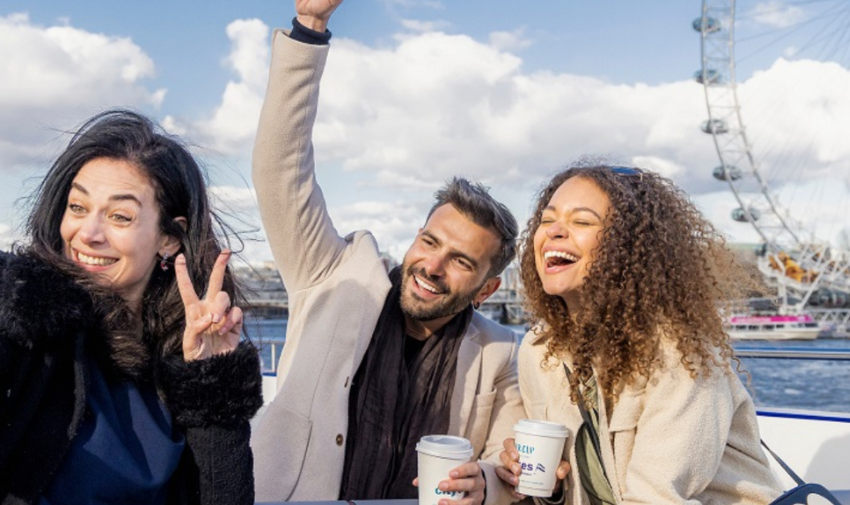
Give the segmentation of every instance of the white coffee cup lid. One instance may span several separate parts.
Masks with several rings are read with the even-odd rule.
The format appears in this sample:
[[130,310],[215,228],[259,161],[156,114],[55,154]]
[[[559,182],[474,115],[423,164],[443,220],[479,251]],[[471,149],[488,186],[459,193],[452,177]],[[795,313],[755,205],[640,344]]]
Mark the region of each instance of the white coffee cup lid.
[[433,456],[450,459],[467,460],[473,456],[473,449],[471,444],[466,438],[446,435],[428,435],[422,437],[416,446],[416,451]]
[[514,431],[526,434],[533,435],[560,438],[564,438],[568,436],[567,428],[563,424],[546,421],[525,419],[518,422],[514,427]]

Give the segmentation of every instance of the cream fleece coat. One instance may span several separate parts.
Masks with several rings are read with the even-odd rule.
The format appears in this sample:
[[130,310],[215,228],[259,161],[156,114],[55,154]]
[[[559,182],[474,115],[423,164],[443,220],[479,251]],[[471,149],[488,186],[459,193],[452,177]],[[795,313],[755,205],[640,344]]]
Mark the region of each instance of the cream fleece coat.
[[[680,355],[672,341],[664,344],[663,366],[647,379],[625,388],[611,412],[600,402],[600,439],[603,463],[619,505],[716,504],[766,505],[781,494],[781,488],[770,471],[768,461],[761,448],[754,403],[737,376],[730,370],[715,370],[710,377],[693,379],[680,361]],[[542,366],[547,348],[546,340],[532,331],[525,336],[520,349],[519,364],[521,393],[529,418],[565,423],[570,433],[564,454],[573,468],[566,481],[566,502],[572,505],[590,504],[580,485],[574,448],[575,436],[582,423],[580,411],[570,400],[568,382],[561,362],[550,359],[547,366]]]

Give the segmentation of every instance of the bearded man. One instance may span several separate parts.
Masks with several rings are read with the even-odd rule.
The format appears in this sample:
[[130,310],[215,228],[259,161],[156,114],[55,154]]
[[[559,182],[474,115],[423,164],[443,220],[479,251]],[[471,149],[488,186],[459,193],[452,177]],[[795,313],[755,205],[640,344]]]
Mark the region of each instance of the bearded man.
[[399,267],[388,273],[372,234],[364,230],[340,238],[330,218],[314,172],[312,131],[317,109],[319,84],[329,48],[327,20],[342,0],[297,0],[293,30],[274,32],[271,69],[254,152],[253,177],[266,234],[289,295],[290,310],[286,341],[278,368],[278,392],[257,425],[253,438],[257,501],[352,500],[416,498],[416,444],[422,435],[447,434],[466,437],[473,445],[476,460],[457,467],[440,485],[442,490],[468,493],[460,505],[500,504],[512,501],[510,492],[495,475],[503,440],[512,436],[514,423],[525,416],[519,393],[516,368],[517,337],[510,329],[497,325],[474,310],[500,287],[500,274],[514,257],[518,225],[505,206],[495,201],[482,186],[457,177],[436,193],[436,201]]

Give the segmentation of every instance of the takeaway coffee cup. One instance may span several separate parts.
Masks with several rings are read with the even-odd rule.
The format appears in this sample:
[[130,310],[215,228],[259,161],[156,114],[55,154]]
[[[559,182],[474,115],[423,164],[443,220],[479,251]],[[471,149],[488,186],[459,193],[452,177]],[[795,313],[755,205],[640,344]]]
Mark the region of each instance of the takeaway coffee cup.
[[537,420],[521,420],[514,427],[516,448],[519,454],[519,462],[521,466],[521,474],[515,491],[529,496],[542,497],[550,497],[554,488],[557,468],[562,458],[565,441],[569,433],[563,424]]
[[472,446],[466,438],[444,435],[428,435],[421,438],[416,447],[418,454],[418,473],[419,505],[437,505],[440,499],[459,500],[465,497],[466,492],[450,491],[441,491],[438,486],[441,481],[449,479],[450,471],[471,459],[473,452]]

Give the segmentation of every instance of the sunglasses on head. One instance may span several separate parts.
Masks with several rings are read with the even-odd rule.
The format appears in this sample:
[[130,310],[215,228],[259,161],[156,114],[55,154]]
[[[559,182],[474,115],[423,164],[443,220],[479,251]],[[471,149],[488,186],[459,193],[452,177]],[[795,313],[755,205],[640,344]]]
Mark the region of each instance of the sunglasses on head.
[[617,174],[622,175],[630,176],[631,175],[639,175],[642,173],[638,170],[633,168],[624,167],[620,166],[612,166],[608,167],[611,171]]

